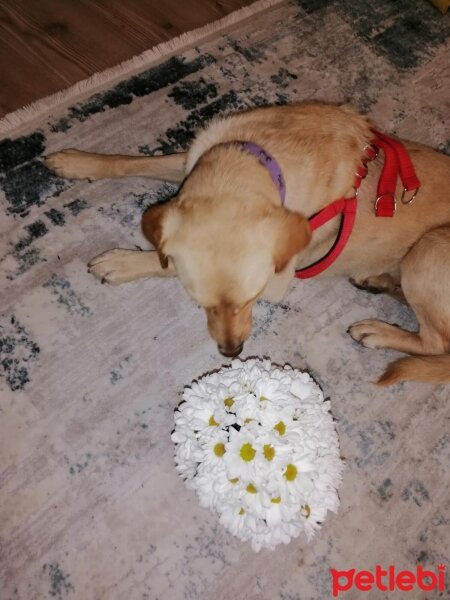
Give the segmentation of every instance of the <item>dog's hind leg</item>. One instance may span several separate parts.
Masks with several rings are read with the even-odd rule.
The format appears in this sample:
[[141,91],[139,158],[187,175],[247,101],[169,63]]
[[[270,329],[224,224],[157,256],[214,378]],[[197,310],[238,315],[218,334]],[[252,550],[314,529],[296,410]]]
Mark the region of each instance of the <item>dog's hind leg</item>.
[[401,285],[407,301],[415,312],[419,325],[419,332],[406,331],[396,326],[375,320],[366,320],[356,323],[349,328],[349,335],[367,348],[389,348],[410,354],[435,355],[448,353],[450,349],[450,273],[448,267],[450,263],[450,226],[445,226],[427,232],[412,248],[401,263]]
[[45,158],[44,163],[46,167],[61,177],[72,179],[97,179],[133,176],[140,176],[149,177],[156,180],[172,182],[182,182],[185,176],[186,153],[179,153],[162,156],[140,156],[106,155],[86,152],[74,149],[67,149],[49,155]]

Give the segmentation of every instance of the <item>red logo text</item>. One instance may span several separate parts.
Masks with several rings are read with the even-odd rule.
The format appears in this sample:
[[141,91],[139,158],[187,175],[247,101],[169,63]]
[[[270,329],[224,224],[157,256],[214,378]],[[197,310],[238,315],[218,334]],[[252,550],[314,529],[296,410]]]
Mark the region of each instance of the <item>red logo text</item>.
[[332,593],[333,597],[337,597],[342,593],[354,588],[362,592],[370,591],[376,589],[383,591],[411,591],[414,589],[419,589],[425,591],[434,591],[432,590],[444,591],[445,587],[445,565],[438,565],[437,572],[425,569],[419,564],[415,571],[403,570],[397,572],[394,566],[390,565],[387,569],[383,569],[380,565],[376,565],[375,571],[363,570],[358,572],[354,569],[343,571],[339,571],[335,569],[330,569],[332,580]]

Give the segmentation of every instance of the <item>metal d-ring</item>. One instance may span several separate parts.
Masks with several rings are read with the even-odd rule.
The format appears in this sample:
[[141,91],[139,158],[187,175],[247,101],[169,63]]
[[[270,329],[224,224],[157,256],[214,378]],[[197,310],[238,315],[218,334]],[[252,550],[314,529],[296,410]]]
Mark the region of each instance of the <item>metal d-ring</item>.
[[394,205],[394,214],[395,212],[397,207],[395,194],[391,192],[387,192],[387,193],[382,194],[376,198],[375,204],[374,207],[376,213],[378,205],[378,204],[380,200],[384,197],[388,196],[392,197],[392,198]]
[[405,205],[411,204],[413,202],[417,195],[420,189],[420,186],[414,190],[414,191],[411,197],[405,200],[405,196],[406,192],[411,191],[406,188],[404,188],[401,198],[401,202]]

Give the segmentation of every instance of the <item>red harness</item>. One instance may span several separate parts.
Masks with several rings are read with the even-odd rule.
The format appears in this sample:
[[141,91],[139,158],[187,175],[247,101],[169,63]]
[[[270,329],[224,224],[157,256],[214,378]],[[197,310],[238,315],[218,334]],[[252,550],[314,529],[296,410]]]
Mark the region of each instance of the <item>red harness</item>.
[[[295,277],[302,279],[311,278],[327,269],[339,256],[343,250],[352,232],[356,215],[358,190],[368,171],[367,164],[378,156],[379,148],[384,151],[384,163],[378,184],[374,208],[376,217],[393,217],[396,209],[396,203],[395,194],[398,176],[400,176],[403,186],[402,203],[409,204],[415,199],[420,187],[420,182],[416,175],[415,170],[407,151],[401,142],[373,129],[375,135],[370,144],[365,147],[361,165],[357,169],[354,182],[355,195],[351,198],[341,198],[333,202],[309,219],[310,226],[313,231],[340,214],[342,215],[339,233],[332,247],[326,255],[314,263],[304,268],[296,270]],[[406,192],[413,191],[412,195],[406,198]]]

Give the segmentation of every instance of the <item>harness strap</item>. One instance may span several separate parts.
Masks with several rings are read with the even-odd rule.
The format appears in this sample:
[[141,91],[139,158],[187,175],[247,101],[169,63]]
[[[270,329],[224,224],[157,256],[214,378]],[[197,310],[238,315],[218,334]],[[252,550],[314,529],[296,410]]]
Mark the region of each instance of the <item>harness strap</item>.
[[[384,152],[384,162],[377,188],[377,197],[375,201],[375,213],[377,217],[393,217],[396,209],[396,202],[395,195],[398,176],[400,176],[404,188],[401,200],[404,204],[409,204],[414,200],[420,188],[420,183],[411,160],[406,149],[400,141],[391,138],[380,132],[373,130],[375,136],[364,150],[362,165],[358,166],[355,174],[356,178],[354,183],[355,195],[352,199],[340,198],[309,219],[312,231],[316,229],[338,215],[342,214],[339,232],[332,247],[326,255],[307,267],[296,270],[295,277],[301,279],[307,279],[319,274],[328,268],[339,256],[343,250],[351,234],[356,216],[358,190],[368,171],[367,163],[377,157],[378,153],[377,149],[382,148]],[[406,192],[414,190],[409,198],[405,199]]]
[[[384,164],[377,188],[377,197],[375,203],[375,212],[377,217],[393,217],[396,209],[396,203],[395,194],[398,176],[400,176],[403,186],[402,202],[406,204],[412,202],[418,193],[420,186],[420,182],[416,175],[412,162],[405,148],[402,143],[380,132],[373,130],[375,137],[372,141],[373,145],[384,150],[385,157]],[[410,198],[405,201],[405,192],[415,190]]]
[[[378,183],[375,204],[375,213],[377,217],[393,217],[396,209],[396,202],[395,193],[399,175],[403,184],[402,204],[409,204],[414,200],[420,188],[420,182],[416,175],[413,165],[406,149],[401,142],[373,129],[374,138],[364,148],[361,164],[357,166],[355,173],[354,187],[355,193],[352,198],[341,198],[333,202],[310,218],[309,221],[312,231],[320,227],[335,217],[341,214],[341,220],[338,234],[333,245],[326,255],[307,267],[296,270],[295,277],[302,279],[309,278],[319,274],[325,270],[337,259],[344,249],[353,229],[356,216],[358,190],[368,171],[367,163],[377,158],[379,147],[384,151],[384,159],[382,171]],[[242,151],[255,156],[261,165],[265,167],[278,191],[282,205],[285,201],[286,187],[281,169],[275,158],[256,143],[242,141],[224,142],[225,146],[235,145]],[[405,193],[414,191],[409,197],[405,199]]]

